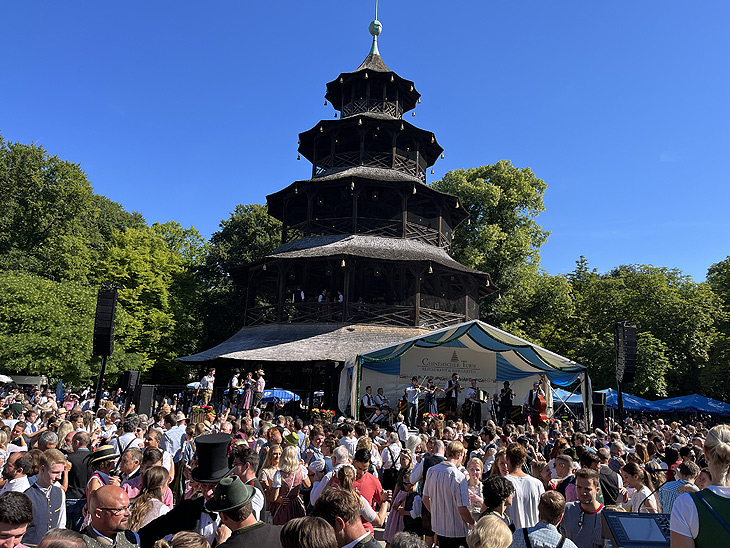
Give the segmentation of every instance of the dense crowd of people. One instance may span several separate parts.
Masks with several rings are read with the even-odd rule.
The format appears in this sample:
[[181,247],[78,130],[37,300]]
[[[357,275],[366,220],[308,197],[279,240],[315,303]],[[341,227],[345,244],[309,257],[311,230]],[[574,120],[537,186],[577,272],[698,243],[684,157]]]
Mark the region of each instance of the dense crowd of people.
[[730,426],[701,422],[627,421],[625,427],[589,431],[555,420],[540,426],[486,423],[477,431],[458,419],[445,421],[431,415],[409,430],[401,414],[389,425],[339,419],[333,423],[274,415],[255,407],[190,421],[184,410],[165,403],[153,417],[135,413],[133,405],[119,409],[108,399],[96,411],[82,404],[91,398],[69,395],[59,402],[51,391],[23,394],[14,389],[0,397],[0,465],[0,546],[189,548],[250,546],[346,548],[382,546],[375,536],[381,527],[383,541],[393,548],[439,547],[500,548],[597,548],[605,545],[601,514],[604,510],[669,514],[673,547],[707,546],[730,537]]

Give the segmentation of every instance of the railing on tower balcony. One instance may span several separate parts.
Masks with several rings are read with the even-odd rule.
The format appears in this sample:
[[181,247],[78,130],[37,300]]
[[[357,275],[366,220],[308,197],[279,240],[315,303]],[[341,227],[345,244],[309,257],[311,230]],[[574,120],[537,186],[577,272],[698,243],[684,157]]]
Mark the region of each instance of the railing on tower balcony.
[[322,177],[328,175],[334,170],[345,167],[364,166],[386,169],[393,169],[414,176],[418,177],[421,181],[426,182],[425,168],[419,168],[418,164],[415,160],[396,154],[395,161],[392,153],[388,152],[368,152],[364,154],[361,162],[359,153],[347,152],[349,153],[338,153],[317,158],[314,170],[314,177]]
[[341,113],[342,118],[366,112],[382,113],[397,118],[402,118],[403,111],[400,104],[390,101],[380,100],[371,98],[370,100],[364,99],[359,99],[351,102],[343,106]]
[[[277,304],[251,308],[247,310],[245,325],[252,326],[273,323],[302,323],[313,322],[352,323],[404,327],[416,325],[416,308],[412,305],[395,305],[371,303],[320,303],[316,302],[298,303],[284,303],[279,316]],[[420,317],[417,326],[429,329],[437,329],[465,321],[465,314],[455,313],[437,309],[421,307],[419,311]]]

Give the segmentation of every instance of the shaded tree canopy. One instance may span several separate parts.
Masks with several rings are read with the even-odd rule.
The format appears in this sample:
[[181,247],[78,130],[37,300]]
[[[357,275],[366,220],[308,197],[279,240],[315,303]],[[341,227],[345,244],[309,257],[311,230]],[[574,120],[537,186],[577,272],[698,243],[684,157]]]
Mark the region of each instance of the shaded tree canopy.
[[[543,196],[547,186],[543,180],[536,177],[529,168],[517,168],[507,160],[502,160],[495,164],[447,172],[442,179],[432,183],[435,189],[458,196],[463,206],[470,215],[468,223],[462,223],[454,232],[453,257],[462,263],[490,274],[498,287],[502,297],[509,295],[520,285],[522,278],[535,275],[540,259],[539,251],[549,234],[534,220],[544,209]],[[496,295],[482,302],[482,317],[493,323],[500,323],[504,318]]]

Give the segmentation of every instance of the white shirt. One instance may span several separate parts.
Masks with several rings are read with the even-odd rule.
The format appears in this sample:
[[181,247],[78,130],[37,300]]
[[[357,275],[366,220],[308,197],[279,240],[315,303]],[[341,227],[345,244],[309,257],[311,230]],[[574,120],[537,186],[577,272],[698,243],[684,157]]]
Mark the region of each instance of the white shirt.
[[144,450],[144,440],[137,438],[134,432],[128,432],[123,434],[120,437],[111,439],[110,445],[114,446],[120,455],[129,447],[137,447]]
[[357,447],[358,439],[355,437],[351,437],[345,436],[340,439],[340,443],[347,448],[348,452],[352,458],[354,457]]
[[432,529],[437,535],[449,538],[455,538],[466,537],[469,527],[458,512],[458,507],[467,507],[469,503],[468,482],[465,475],[452,463],[445,461],[429,468],[423,496],[429,496]]
[[[679,496],[674,503],[672,510],[670,521],[670,531],[692,538],[696,538],[699,533],[699,520],[696,506],[689,492]],[[723,497],[730,498],[730,487],[722,487],[711,485],[706,488],[714,493]]]
[[200,388],[204,390],[209,390],[213,389],[215,378],[213,375],[207,375],[201,379]]
[[406,394],[406,397],[408,404],[415,404],[418,402],[418,398],[420,393],[420,388],[417,388],[410,384],[405,390]]
[[0,494],[6,492],[10,491],[17,492],[23,492],[29,488],[30,485],[26,474],[21,477],[6,481],[5,485],[3,487],[0,491]]
[[[394,467],[396,470],[400,470],[400,462],[399,457],[401,452],[401,448],[398,444],[394,443],[389,445],[383,449],[381,454],[383,466],[384,469],[389,469]],[[390,457],[392,452],[392,458]]]
[[375,406],[375,402],[374,397],[370,394],[366,394],[363,396],[362,401],[363,405],[367,407],[371,407]]
[[383,395],[376,394],[374,398],[377,405],[382,406],[384,405],[387,406],[389,405],[389,401],[388,398]]
[[396,429],[399,438],[402,443],[405,443],[408,437],[408,429],[405,423],[399,423],[396,425]]
[[508,506],[506,510],[508,515],[514,524],[516,529],[533,527],[539,522],[538,505],[541,496],[544,492],[544,487],[541,481],[531,476],[519,477],[509,474],[505,477],[511,481],[515,489],[512,505]]

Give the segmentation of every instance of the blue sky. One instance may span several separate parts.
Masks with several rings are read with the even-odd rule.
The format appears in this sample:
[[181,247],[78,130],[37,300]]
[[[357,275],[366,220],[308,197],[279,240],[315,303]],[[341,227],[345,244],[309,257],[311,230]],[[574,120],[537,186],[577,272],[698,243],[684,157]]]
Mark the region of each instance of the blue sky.
[[[537,219],[552,234],[542,249],[542,265],[550,274],[569,273],[581,254],[601,272],[621,264],[642,263],[678,268],[701,282],[709,266],[730,254],[728,214],[730,187],[725,161],[730,150],[730,74],[728,70],[730,6],[726,1],[641,0],[610,2],[526,0],[509,2],[380,0],[379,18],[384,28],[378,44],[387,66],[415,83],[423,98],[410,122],[435,132],[447,155],[436,163],[433,181],[452,169],[474,167],[508,159],[548,182],[544,212]],[[49,152],[82,165],[97,192],[142,213],[149,222],[175,220],[209,236],[239,203],[265,203],[265,196],[310,174],[311,164],[296,160],[297,134],[334,115],[324,103],[325,82],[360,65],[371,45],[367,28],[374,11],[373,1],[335,0],[156,2],[6,2],[0,7],[3,65],[0,74],[0,131],[6,140],[42,144]]]

